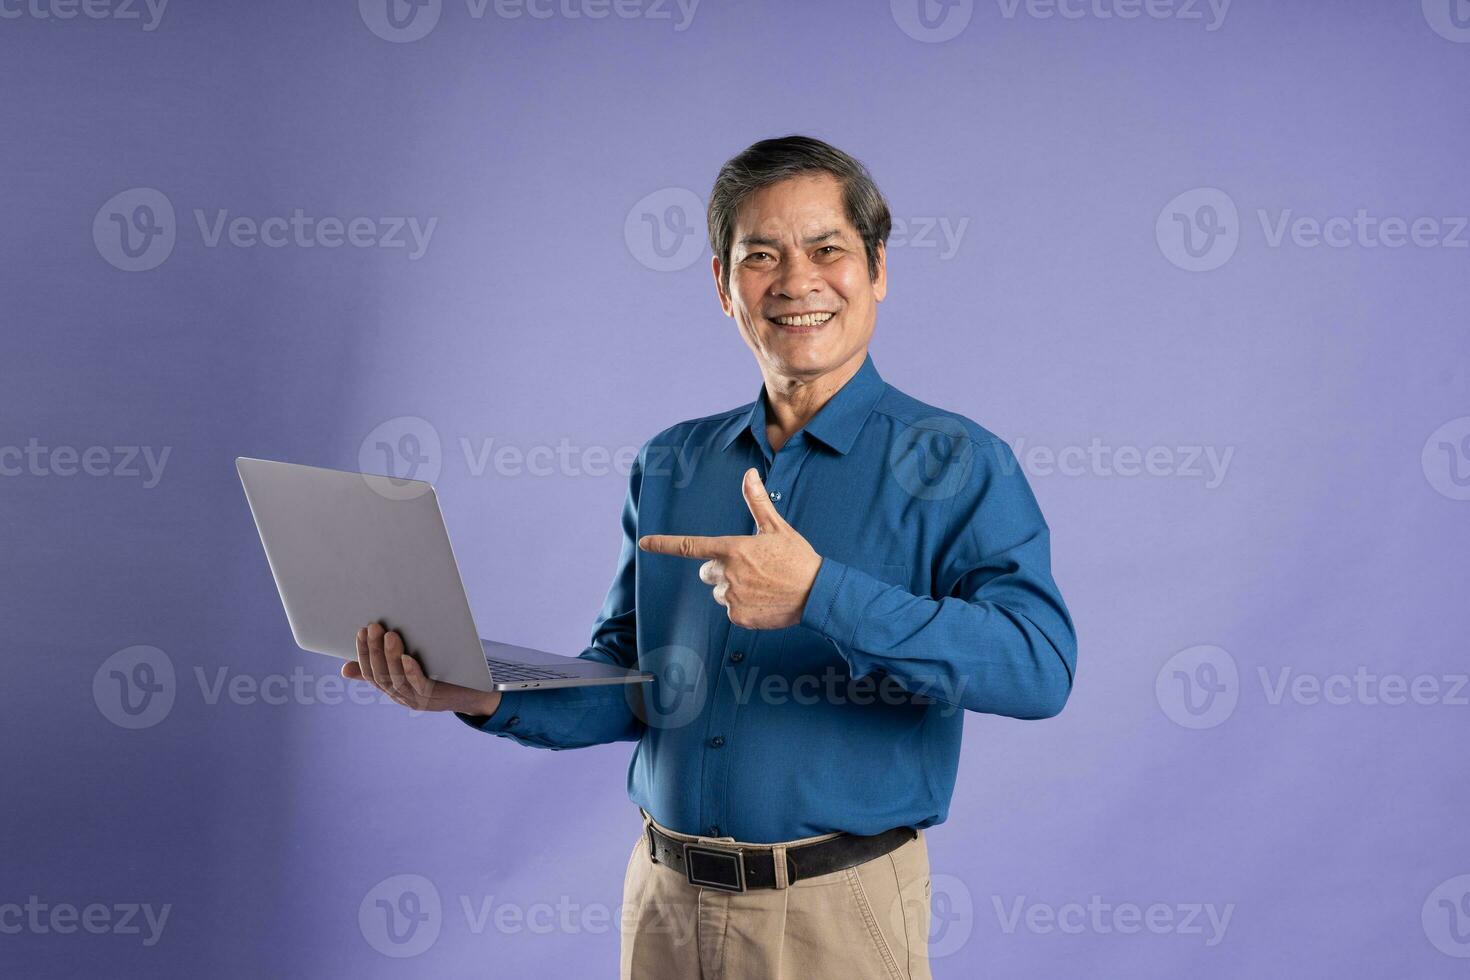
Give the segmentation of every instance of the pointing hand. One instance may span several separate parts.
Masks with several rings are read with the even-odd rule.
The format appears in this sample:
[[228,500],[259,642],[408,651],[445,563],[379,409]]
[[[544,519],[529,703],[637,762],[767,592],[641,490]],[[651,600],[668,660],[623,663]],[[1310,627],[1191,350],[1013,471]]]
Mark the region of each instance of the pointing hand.
[[822,560],[801,534],[782,518],[771,501],[755,468],[745,471],[742,492],[757,527],[754,535],[706,536],[668,535],[645,535],[638,540],[639,548],[647,552],[706,560],[699,570],[700,580],[713,587],[713,599],[726,608],[731,624],[750,629],[781,629],[798,623]]

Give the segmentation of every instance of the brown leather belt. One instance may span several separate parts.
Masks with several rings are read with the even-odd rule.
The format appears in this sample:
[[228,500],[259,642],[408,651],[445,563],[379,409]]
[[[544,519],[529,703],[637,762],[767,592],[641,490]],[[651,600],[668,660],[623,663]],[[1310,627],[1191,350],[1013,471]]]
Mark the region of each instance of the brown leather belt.
[[[777,887],[774,852],[769,845],[746,846],[728,845],[702,841],[687,841],[666,835],[650,822],[647,827],[650,855],[653,861],[685,875],[690,884],[740,893],[750,889]],[[840,835],[825,841],[791,847],[786,850],[787,884],[857,866],[888,853],[918,836],[916,828],[901,826],[872,836]]]

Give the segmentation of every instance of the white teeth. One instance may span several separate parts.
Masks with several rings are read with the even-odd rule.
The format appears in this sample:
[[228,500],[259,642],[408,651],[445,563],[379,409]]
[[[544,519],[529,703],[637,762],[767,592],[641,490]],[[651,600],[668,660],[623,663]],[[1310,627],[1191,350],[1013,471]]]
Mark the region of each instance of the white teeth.
[[827,322],[835,314],[829,313],[815,313],[796,316],[783,316],[773,318],[775,322],[789,326],[815,326]]

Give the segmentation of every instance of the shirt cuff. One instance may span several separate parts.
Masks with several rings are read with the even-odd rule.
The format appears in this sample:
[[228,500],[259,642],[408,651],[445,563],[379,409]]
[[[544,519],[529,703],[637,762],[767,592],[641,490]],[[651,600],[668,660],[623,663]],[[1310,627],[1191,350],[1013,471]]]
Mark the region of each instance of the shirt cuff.
[[512,734],[520,722],[519,711],[519,702],[526,696],[524,692],[504,691],[501,695],[501,700],[494,712],[490,716],[472,715],[458,712],[454,713],[461,721],[478,730],[492,734]]
[[854,638],[872,601],[890,585],[856,568],[824,557],[802,613],[799,625],[817,632],[832,642],[847,661],[855,679],[873,671],[871,665],[860,664],[854,645]]

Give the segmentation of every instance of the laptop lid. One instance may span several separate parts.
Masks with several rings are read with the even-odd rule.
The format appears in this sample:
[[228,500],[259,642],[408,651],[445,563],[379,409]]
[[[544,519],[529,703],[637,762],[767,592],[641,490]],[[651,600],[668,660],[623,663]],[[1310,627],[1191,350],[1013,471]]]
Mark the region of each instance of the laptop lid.
[[346,659],[356,659],[355,630],[374,621],[401,632],[408,649],[418,657],[431,678],[479,690],[491,691],[491,678],[434,489],[427,483],[241,456],[237,469],[296,643],[305,650]]

